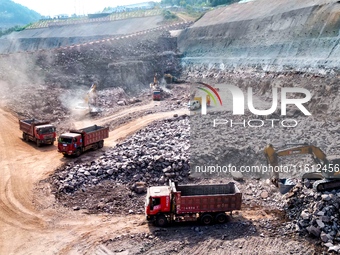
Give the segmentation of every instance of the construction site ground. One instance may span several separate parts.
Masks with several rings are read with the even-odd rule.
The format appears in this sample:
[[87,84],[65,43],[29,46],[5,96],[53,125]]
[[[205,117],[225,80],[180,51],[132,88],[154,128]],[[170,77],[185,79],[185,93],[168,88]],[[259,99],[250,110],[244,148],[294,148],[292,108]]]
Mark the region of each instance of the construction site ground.
[[[262,33],[240,37],[246,44],[238,43],[239,32],[245,32],[234,21],[238,21],[246,27],[256,28],[270,24],[267,18],[273,5],[277,19],[278,43],[285,34],[280,32],[282,15],[281,8],[291,15],[295,13],[290,11],[296,3],[291,2],[261,0],[232,6],[230,10],[241,10],[231,15],[217,15],[223,8],[217,8],[214,13],[200,19],[192,29],[187,29],[192,19],[181,13],[174,27],[169,27],[154,16],[150,25],[137,23],[145,18],[131,21],[131,30],[127,20],[125,30],[110,34],[111,40],[103,42],[99,41],[106,34],[91,34],[75,43],[84,43],[75,47],[62,38],[57,39],[62,47],[52,45],[43,38],[24,38],[20,52],[14,47],[9,50],[4,46],[0,61],[0,255],[73,254],[112,254],[117,255],[142,254],[329,254],[327,243],[298,228],[304,208],[318,203],[319,207],[330,212],[330,205],[340,194],[324,194],[327,200],[323,200],[320,194],[306,192],[294,197],[297,207],[289,213],[285,208],[287,197],[281,195],[268,179],[247,178],[237,181],[231,178],[183,178],[185,183],[202,184],[235,181],[243,195],[242,210],[234,212],[226,224],[203,226],[198,223],[175,224],[167,228],[158,228],[147,222],[144,213],[144,194],[133,193],[128,185],[113,178],[69,192],[58,191],[64,182],[65,168],[69,164],[78,165],[95,162],[107,152],[128,140],[132,136],[161,120],[192,119],[187,107],[194,81],[204,81],[221,87],[225,84],[234,84],[243,89],[254,87],[254,101],[257,106],[266,108],[272,101],[271,88],[300,86],[313,92],[313,98],[307,105],[313,116],[307,118],[294,109],[288,109],[289,113],[298,120],[300,125],[295,129],[225,129],[229,132],[216,130],[202,138],[210,152],[208,161],[224,153],[232,163],[264,163],[263,147],[270,142],[315,142],[328,153],[339,151],[339,110],[340,98],[338,90],[340,76],[324,70],[321,74],[308,74],[296,69],[278,70],[272,73],[254,62],[248,69],[241,65],[231,69],[221,62],[210,63],[214,56],[218,58],[231,51],[225,41],[225,37],[236,36],[229,41],[241,47],[238,51],[243,57],[244,45],[248,45],[250,37],[267,39]],[[95,124],[110,127],[110,134],[101,150],[85,152],[80,158],[66,157],[57,152],[57,145],[37,147],[34,143],[23,141],[18,122],[19,118],[33,118],[49,120],[56,125],[58,135],[72,128],[79,128]],[[162,101],[152,101],[149,86],[156,69],[161,75],[170,70],[185,82],[171,85],[166,91],[170,94]],[[99,81],[98,94],[99,114],[90,115],[84,102],[84,97],[91,84]],[[307,17],[313,17],[312,1],[300,1],[306,7],[299,10]],[[306,226],[316,225],[312,208],[306,208],[310,222]],[[340,243],[339,223],[333,236],[334,244]],[[252,45],[261,48],[264,43],[255,41],[247,50],[256,53]],[[231,66],[240,59],[236,54],[225,63]],[[305,156],[291,161],[296,164],[309,162]],[[263,19],[249,20],[248,13],[255,10],[254,17],[263,16]],[[231,112],[220,111],[220,117],[230,118]],[[59,28],[66,31],[65,38],[69,38],[70,27]],[[250,59],[242,58],[245,63],[257,60],[250,55]],[[227,101],[232,96],[220,91]],[[269,60],[266,51],[271,49],[269,45],[262,57]],[[180,34],[179,30],[186,32],[177,39],[172,37]],[[197,121],[203,126],[207,123],[203,118]],[[238,33],[225,33],[221,28],[232,31]],[[299,57],[293,60],[303,66]],[[268,34],[272,35],[272,27],[268,27]],[[222,110],[230,110],[225,103]],[[296,48],[288,46],[294,54]],[[325,225],[332,221],[326,217]],[[98,41],[93,41],[92,37],[98,36]],[[290,28],[283,26],[290,35]],[[328,50],[338,49],[330,45]],[[152,176],[156,181],[159,176]],[[288,9],[282,8],[286,4]]]
[[[228,223],[204,227],[197,223],[185,224],[177,224],[166,229],[161,229],[147,223],[143,211],[144,196],[133,193],[126,187],[108,181],[82,194],[69,195],[56,199],[49,179],[57,167],[66,162],[73,161],[90,161],[100,155],[101,151],[88,153],[77,159],[64,157],[56,151],[56,146],[46,146],[38,148],[32,143],[27,143],[22,140],[17,117],[2,104],[0,112],[0,129],[1,181],[0,186],[1,254],[184,254],[190,252],[194,254],[250,254],[274,254],[320,254],[314,240],[286,233],[281,223],[285,221],[285,215],[279,206],[273,206],[262,197],[244,193],[244,202],[241,211],[235,212]],[[95,119],[96,123],[108,124],[131,113],[136,112],[134,116],[118,125],[110,133],[110,137],[105,140],[105,150],[154,121],[177,115],[189,114],[186,107],[171,111],[147,113],[159,105],[161,110],[165,102],[145,101],[143,106],[130,106],[114,114]],[[119,197],[121,202],[114,212],[104,214],[100,209],[100,203],[113,197]],[[237,183],[243,193],[248,185],[270,185],[260,180],[248,180]],[[95,121],[90,118],[74,125],[81,126]],[[90,206],[85,210],[78,206],[86,199]],[[205,180],[206,184],[215,180]],[[187,84],[179,85],[187,88]],[[273,195],[274,200],[278,198]]]

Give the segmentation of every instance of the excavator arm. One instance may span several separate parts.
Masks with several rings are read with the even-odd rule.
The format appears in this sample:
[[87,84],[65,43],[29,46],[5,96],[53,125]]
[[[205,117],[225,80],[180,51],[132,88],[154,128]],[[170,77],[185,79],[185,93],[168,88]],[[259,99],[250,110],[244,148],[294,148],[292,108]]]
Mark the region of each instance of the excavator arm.
[[[293,147],[277,151],[274,148],[272,144],[270,144],[265,147],[264,152],[265,156],[267,160],[268,164],[274,168],[274,167],[278,166],[278,157],[283,156],[287,156],[303,154],[310,154],[316,164],[324,165],[328,163],[328,160],[325,153],[319,148],[315,146],[306,144],[298,145],[295,147]],[[273,185],[278,186],[279,176],[279,172],[277,171],[273,171],[271,181],[275,184]]]
[[96,83],[93,83],[90,89],[87,93],[85,97],[85,101],[88,105],[91,110],[92,105],[96,105],[97,93],[96,91],[97,85]]

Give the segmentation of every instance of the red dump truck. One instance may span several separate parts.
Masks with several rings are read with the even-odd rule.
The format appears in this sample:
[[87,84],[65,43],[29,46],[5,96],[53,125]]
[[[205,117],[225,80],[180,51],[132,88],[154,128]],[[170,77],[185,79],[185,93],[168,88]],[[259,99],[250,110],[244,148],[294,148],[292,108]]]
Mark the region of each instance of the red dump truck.
[[147,190],[147,194],[145,204],[145,209],[146,219],[154,223],[160,227],[164,227],[170,223],[174,222],[195,221],[199,220],[203,225],[208,225],[214,222],[218,223],[222,223],[226,222],[227,218],[226,212],[230,212],[241,209],[242,195],[235,183],[231,182],[226,184],[202,185],[187,185],[179,186],[175,183],[170,181],[168,186],[163,186],[149,187]]
[[153,101],[160,101],[162,98],[162,91],[160,89],[156,89],[154,90],[153,91]]
[[94,125],[92,126],[77,130],[71,130],[67,133],[60,135],[58,139],[58,152],[63,153],[64,156],[69,155],[73,155],[80,156],[84,152],[91,149],[95,150],[103,147],[104,143],[104,139],[109,137],[109,127],[103,127]]
[[24,120],[19,120],[19,127],[22,132],[23,130],[22,139],[28,142],[30,140],[36,143],[39,148],[42,144],[49,144],[53,145],[55,140],[56,140],[56,128],[48,122],[34,119],[28,119]]

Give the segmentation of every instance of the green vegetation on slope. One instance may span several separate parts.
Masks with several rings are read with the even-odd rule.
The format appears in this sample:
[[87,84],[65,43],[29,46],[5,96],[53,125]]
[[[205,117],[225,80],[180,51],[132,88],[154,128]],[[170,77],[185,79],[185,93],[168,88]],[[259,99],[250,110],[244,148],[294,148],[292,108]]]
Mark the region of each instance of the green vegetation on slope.
[[178,18],[176,15],[168,10],[163,10],[162,14],[165,20],[177,20]]
[[29,26],[32,25],[30,24],[32,23],[28,24],[24,26],[20,26],[16,25],[16,26],[8,28],[9,29],[0,30],[0,37],[4,35],[10,34],[11,33],[15,31],[17,31],[15,32],[21,31],[25,29]]

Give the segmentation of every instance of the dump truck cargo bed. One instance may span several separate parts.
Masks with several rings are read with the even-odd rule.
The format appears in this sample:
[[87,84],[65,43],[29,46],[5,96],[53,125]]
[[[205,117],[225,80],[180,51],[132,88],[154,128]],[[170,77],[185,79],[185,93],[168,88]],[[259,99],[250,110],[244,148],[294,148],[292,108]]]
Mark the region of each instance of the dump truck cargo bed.
[[242,195],[235,183],[232,182],[227,184],[201,185],[190,185],[176,186],[176,193],[175,197],[176,203],[176,214],[192,213],[213,212],[222,212],[220,211],[229,212],[235,210],[240,210],[242,201]]
[[179,185],[169,180],[169,186],[156,186],[148,188],[145,203],[145,214],[147,220],[153,222],[160,227],[164,227],[168,224],[173,222],[200,221],[203,225],[208,225],[214,222],[219,224],[227,222],[227,217],[226,213],[236,210],[241,210],[242,198],[242,194],[234,182],[222,184],[194,185]]
[[19,127],[22,132],[23,130],[23,132],[33,136],[34,134],[34,127],[37,126],[50,124],[50,123],[46,121],[42,121],[34,119],[27,119],[25,120],[19,120]]
[[109,128],[95,125],[92,126],[77,130],[70,130],[70,133],[75,133],[82,134],[83,136],[83,145],[86,146],[90,145],[91,144],[96,143],[104,139],[109,137]]

